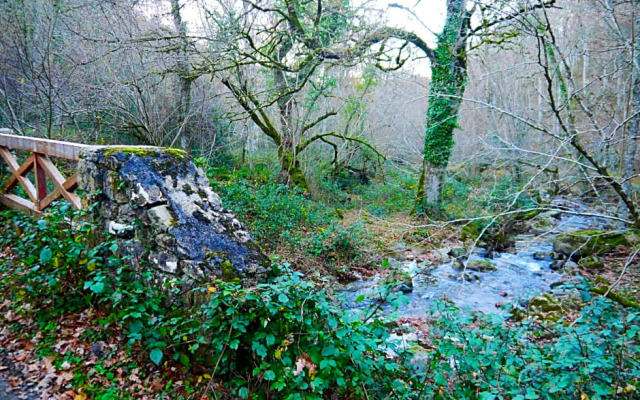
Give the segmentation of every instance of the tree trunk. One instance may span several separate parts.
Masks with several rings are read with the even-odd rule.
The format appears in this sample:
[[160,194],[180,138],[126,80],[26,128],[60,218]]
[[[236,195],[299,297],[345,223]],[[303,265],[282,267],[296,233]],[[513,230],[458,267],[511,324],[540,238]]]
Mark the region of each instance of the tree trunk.
[[[636,115],[631,119],[627,133],[627,139],[625,143],[623,165],[623,172],[622,176],[624,180],[622,187],[625,194],[630,198],[632,197],[631,177],[634,175],[636,152],[637,154],[637,138],[639,133],[640,123],[640,116]],[[634,67],[633,75],[632,102],[631,112],[636,113],[640,111],[640,74],[637,67]],[[623,218],[627,218],[629,214],[628,206],[621,199],[618,206],[618,213]]]
[[[629,128],[624,130],[627,132],[627,138],[624,149],[622,164],[622,176],[624,180],[622,186],[624,194],[630,199],[632,198],[631,178],[633,177],[635,168],[635,161],[637,150],[637,139],[639,134],[640,124],[640,115],[635,115],[629,123]],[[632,49],[632,85],[631,104],[630,111],[632,114],[640,112],[640,43],[638,37],[634,37]],[[624,218],[628,218],[629,214],[633,214],[633,210],[630,210],[628,205],[621,199],[618,206],[618,214]],[[636,27],[640,27],[640,17],[635,20]]]
[[290,144],[292,143],[288,141],[284,141],[278,150],[278,154],[281,166],[281,170],[278,175],[278,181],[284,184],[297,187],[304,191],[308,191],[308,185],[304,171],[295,151],[295,147]]
[[[298,137],[293,119],[293,95],[290,90],[290,86],[285,73],[282,69],[275,69],[274,74],[274,83],[280,95],[277,101],[281,127],[281,141],[278,151],[278,155],[281,166],[281,170],[278,175],[278,181],[284,184],[297,187],[304,191],[308,191],[308,184],[296,150],[297,145],[296,140]],[[279,57],[283,59],[292,48],[291,42],[284,42],[279,50]]]
[[443,31],[438,36],[437,48],[434,53],[435,58],[432,68],[432,77],[430,83],[424,149],[423,175],[420,179],[416,203],[418,207],[432,214],[438,214],[440,209],[442,183],[453,145],[453,134],[457,126],[457,119],[467,79],[466,60],[466,39],[469,28],[469,16],[466,10],[466,0],[447,0],[447,17]]
[[192,86],[194,78],[191,74],[188,60],[189,56],[188,49],[189,43],[188,43],[186,27],[181,16],[179,0],[170,0],[171,6],[171,13],[174,27],[177,31],[180,39],[181,44],[176,61],[177,72],[179,83],[179,94],[178,103],[176,108],[178,117],[177,122],[177,133],[170,145],[173,146],[179,137],[181,147],[186,149],[189,135],[187,124],[187,120],[191,106],[191,100]]

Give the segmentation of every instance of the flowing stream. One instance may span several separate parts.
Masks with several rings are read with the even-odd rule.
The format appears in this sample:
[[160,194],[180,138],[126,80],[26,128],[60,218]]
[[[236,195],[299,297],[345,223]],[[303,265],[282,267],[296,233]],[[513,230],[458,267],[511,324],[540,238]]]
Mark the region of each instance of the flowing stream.
[[[470,280],[461,279],[459,269],[455,269],[452,261],[433,266],[413,261],[400,261],[400,268],[412,277],[413,290],[407,294],[408,302],[395,311],[399,317],[422,317],[434,301],[446,297],[463,310],[489,312],[500,312],[500,304],[528,298],[538,294],[550,291],[550,285],[561,279],[561,274],[551,269],[554,236],[560,233],[591,229],[602,229],[606,223],[603,219],[562,213],[553,218],[553,228],[542,234],[526,234],[515,236],[515,253],[494,253],[494,258],[488,258],[486,250],[478,248],[472,251],[469,260],[485,260],[495,267],[495,271],[481,272],[466,270]],[[345,307],[349,309],[357,309],[370,305],[381,282],[379,278],[357,281],[344,286],[346,302]],[[573,204],[575,211],[584,211],[586,206]],[[367,299],[362,302],[362,295]]]

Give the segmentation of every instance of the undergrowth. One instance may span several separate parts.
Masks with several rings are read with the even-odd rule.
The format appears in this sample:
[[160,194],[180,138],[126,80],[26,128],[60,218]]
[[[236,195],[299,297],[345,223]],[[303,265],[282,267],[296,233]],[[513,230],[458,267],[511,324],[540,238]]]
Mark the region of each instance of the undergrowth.
[[[40,330],[55,330],[50,321],[68,311],[99,309],[101,313],[92,313],[102,326],[117,326],[124,332],[131,357],[150,361],[164,369],[179,365],[193,371],[205,369],[209,378],[200,395],[219,398],[288,399],[355,398],[384,399],[623,399],[637,398],[640,372],[640,313],[603,298],[590,298],[588,286],[576,288],[585,302],[578,318],[554,323],[526,319],[520,323],[492,315],[464,314],[444,301],[434,309],[426,347],[413,343],[402,345],[388,340],[394,325],[381,314],[378,303],[360,313],[345,310],[325,289],[327,282],[306,280],[302,275],[280,265],[280,274],[264,284],[246,288],[216,279],[193,291],[193,298],[200,299],[195,307],[183,302],[179,281],[159,283],[144,261],[119,256],[119,243],[108,237],[95,237],[95,228],[82,220],[82,213],[59,208],[40,220],[10,212],[2,213],[2,248],[10,248],[13,256],[0,264],[3,271],[5,294],[19,313],[32,316]],[[401,298],[390,284],[385,293]]]

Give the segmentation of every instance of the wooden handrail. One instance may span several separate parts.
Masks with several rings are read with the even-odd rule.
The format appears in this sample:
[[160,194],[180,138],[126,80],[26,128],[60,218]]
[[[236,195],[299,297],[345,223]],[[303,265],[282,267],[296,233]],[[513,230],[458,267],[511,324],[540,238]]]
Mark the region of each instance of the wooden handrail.
[[[61,158],[74,161],[79,160],[79,155],[81,151],[89,146],[82,144],[29,137],[13,135],[9,129],[0,129],[0,157],[5,160],[12,174],[4,185],[4,193],[0,195],[0,203],[8,207],[35,215],[40,215],[54,201],[61,197],[68,201],[77,209],[81,208],[81,201],[74,192],[77,187],[77,173],[66,179],[55,166],[49,157]],[[21,166],[10,151],[17,150],[27,151],[32,153]],[[29,198],[29,200],[9,192],[20,184]],[[53,184],[54,190],[49,193],[47,191],[47,179]],[[30,181],[27,174],[33,170],[35,177],[35,182]]]
[[13,135],[11,129],[0,128],[0,146],[15,150],[22,150],[70,160],[78,160],[80,151],[88,147],[87,145],[75,143],[36,138],[24,136]]

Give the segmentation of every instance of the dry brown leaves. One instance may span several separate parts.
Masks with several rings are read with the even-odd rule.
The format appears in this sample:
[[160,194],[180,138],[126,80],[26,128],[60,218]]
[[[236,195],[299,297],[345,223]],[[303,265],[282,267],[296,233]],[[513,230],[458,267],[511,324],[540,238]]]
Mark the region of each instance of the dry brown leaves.
[[[172,382],[173,394],[187,394],[185,388],[189,382],[191,387],[198,388],[197,376],[189,375],[182,367],[168,363],[158,367],[152,364],[143,350],[134,348],[134,358],[127,354],[127,343],[122,331],[116,327],[102,327],[97,321],[105,316],[94,310],[87,310],[81,313],[68,313],[50,320],[49,326],[56,326],[42,333],[32,317],[29,304],[13,304],[10,300],[9,287],[0,289],[0,297],[5,299],[0,304],[0,376],[9,383],[8,389],[16,398],[34,400],[90,400],[97,390],[108,388],[112,391],[138,399],[148,400],[160,397],[168,382]],[[89,332],[103,332],[107,340],[92,344]],[[10,251],[6,249],[0,253],[0,258],[10,256]]]

